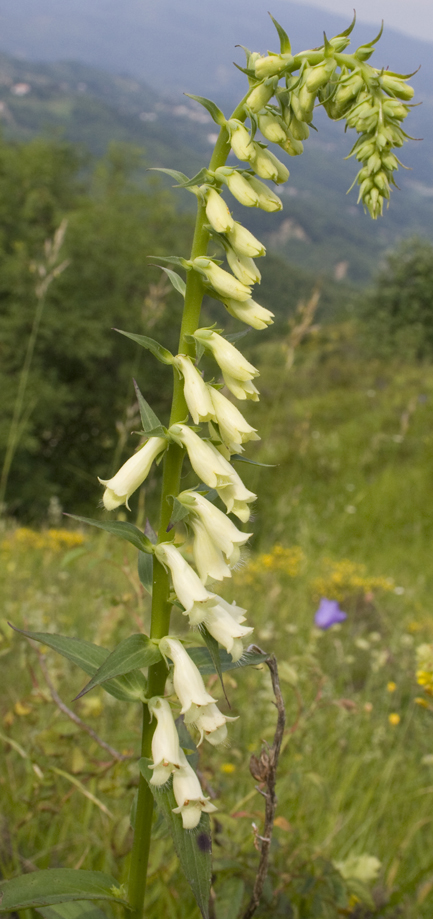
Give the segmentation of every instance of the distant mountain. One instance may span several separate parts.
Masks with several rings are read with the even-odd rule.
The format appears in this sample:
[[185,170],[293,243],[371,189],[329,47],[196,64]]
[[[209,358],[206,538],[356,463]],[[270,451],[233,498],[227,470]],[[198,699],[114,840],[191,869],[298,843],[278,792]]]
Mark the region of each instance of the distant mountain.
[[[243,51],[233,46],[239,41],[259,50],[278,48],[276,34],[262,0],[219,0],[218,10],[201,0],[160,0],[152,6],[142,0],[125,0],[121,5],[113,0],[37,0],[3,0],[0,12],[1,45],[21,57],[0,56],[0,114],[6,134],[24,139],[37,133],[59,131],[73,141],[84,143],[94,154],[101,155],[110,139],[129,141],[145,148],[147,165],[174,166],[191,175],[207,160],[216,128],[204,109],[182,96],[184,90],[211,96],[228,112],[244,89],[245,78],[232,65],[233,58],[243,64]],[[402,192],[394,191],[389,211],[374,224],[356,204],[356,189],[345,197],[356,171],[355,161],[343,162],[357,135],[343,133],[343,125],[330,123],[320,110],[315,119],[319,133],[312,132],[302,157],[287,158],[292,177],[283,192],[285,212],[271,217],[255,210],[248,216],[254,230],[263,235],[271,249],[307,268],[364,283],[372,274],[382,253],[401,237],[417,234],[433,238],[432,142],[433,138],[433,66],[432,45],[386,30],[372,62],[408,72],[422,66],[414,81],[422,106],[414,109],[406,123],[412,136],[425,138],[422,143],[407,143],[401,157],[413,171],[400,171],[398,179]],[[297,48],[321,43],[323,27],[332,35],[347,24],[342,18],[290,0],[273,0],[272,13],[287,27]],[[361,24],[355,30],[355,44],[372,38],[372,30]],[[78,62],[57,62],[69,56]]]

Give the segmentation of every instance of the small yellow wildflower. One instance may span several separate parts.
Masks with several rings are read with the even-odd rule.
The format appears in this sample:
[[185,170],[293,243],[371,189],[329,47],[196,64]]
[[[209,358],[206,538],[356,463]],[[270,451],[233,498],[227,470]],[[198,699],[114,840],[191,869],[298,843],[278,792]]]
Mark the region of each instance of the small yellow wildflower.
[[305,555],[299,546],[294,546],[286,548],[277,543],[270,552],[261,554],[251,561],[246,572],[247,576],[258,575],[268,572],[273,572],[280,571],[290,577],[297,577],[301,570],[302,565],[305,559]]
[[396,726],[399,724],[401,719],[399,714],[397,713],[391,713],[388,717],[388,720],[391,726]]
[[387,691],[391,693],[395,692],[397,687],[395,682],[391,681],[390,680],[387,684]]
[[323,596],[333,600],[342,601],[350,595],[356,594],[371,595],[374,589],[389,591],[394,590],[394,581],[390,578],[367,576],[365,565],[345,559],[336,562],[326,557],[323,561],[323,574],[315,579],[312,584],[314,595]]
[[232,774],[235,770],[236,768],[234,764],[229,762],[221,764],[220,769],[224,774]]
[[85,538],[83,534],[63,529],[56,529],[52,528],[45,531],[36,531],[26,527],[19,527],[7,536],[1,543],[0,548],[5,551],[24,549],[48,550],[56,552],[81,546],[84,542]]
[[415,697],[415,700],[414,698],[415,703],[425,708],[429,708],[430,707],[428,702],[427,701],[427,700],[422,697]]

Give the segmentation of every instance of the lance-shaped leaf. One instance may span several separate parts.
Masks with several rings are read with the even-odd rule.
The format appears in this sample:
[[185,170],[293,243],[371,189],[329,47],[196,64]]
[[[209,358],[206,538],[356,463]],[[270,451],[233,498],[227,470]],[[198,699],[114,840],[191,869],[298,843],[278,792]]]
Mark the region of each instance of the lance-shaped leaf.
[[[78,666],[92,678],[110,654],[108,650],[85,640],[48,633],[33,632],[19,629],[10,624],[13,629],[26,637],[41,643],[54,650]],[[102,688],[119,701],[144,701],[147,694],[147,681],[141,672],[138,670],[127,675],[116,678],[104,683]]]
[[91,901],[73,901],[55,905],[40,907],[36,910],[46,919],[108,919],[107,915],[98,907],[94,905]]
[[128,906],[122,890],[114,878],[102,872],[60,868],[32,872],[0,883],[0,913],[9,913],[30,908],[34,908],[72,901],[93,900],[107,900],[116,901],[123,905]]
[[148,433],[152,432],[152,436],[163,436],[164,432],[164,428],[158,418],[144,398],[135,380],[133,380],[135,390],[137,398],[144,433]]
[[237,461],[261,467],[270,468],[275,468],[277,464],[269,464],[260,462],[243,456],[244,455],[233,454],[230,459],[230,462]]
[[157,267],[164,271],[169,279],[174,289],[181,294],[183,298],[185,297],[186,287],[185,281],[175,272],[170,269],[160,265],[154,266]]
[[189,511],[187,507],[183,504],[174,496],[168,496],[168,500],[171,499],[172,501],[173,509],[170,522],[173,524],[179,522],[189,515]]
[[136,548],[142,551],[151,553],[153,549],[151,542],[138,527],[130,523],[122,521],[112,521],[106,522],[70,514],[65,514],[70,518],[96,527],[104,530],[129,542]]
[[193,830],[183,830],[181,816],[172,812],[177,805],[172,788],[172,777],[164,786],[155,786],[149,783],[153,773],[149,766],[152,761],[143,757],[139,762],[140,771],[148,783],[157,806],[164,816],[171,834],[176,852],[180,861],[183,872],[192,889],[198,905],[204,919],[209,919],[209,901],[211,882],[211,844],[210,823],[208,814],[203,813],[197,827]]
[[184,182],[188,182],[189,180],[187,176],[181,172],[176,170],[171,169],[162,167],[149,167],[149,171],[158,171],[168,175],[173,178],[174,178],[178,185],[182,185]]
[[165,364],[172,364],[173,356],[169,350],[165,348],[156,341],[146,336],[128,332],[118,329],[113,329],[117,332],[132,340],[151,352],[159,361]]
[[271,14],[269,13],[271,19],[277,31],[280,41],[280,50],[281,54],[291,53],[291,43],[289,38],[287,34],[283,28]]
[[[233,663],[231,656],[224,649],[219,649],[220,665],[222,672],[249,666],[257,666],[267,660],[270,655],[252,651],[245,651],[240,660]],[[201,674],[207,676],[217,672],[210,654],[208,648],[199,647],[187,648],[186,649],[189,655],[200,671]]]
[[191,94],[185,92],[185,95],[194,100],[198,102],[205,107],[215,122],[220,126],[225,126],[226,122],[225,117],[223,113],[214,102],[204,97]]
[[147,592],[152,596],[153,580],[153,555],[141,552],[138,553],[138,574],[141,583]]
[[128,674],[133,671],[149,666],[160,661],[162,657],[157,645],[146,636],[142,634],[134,634],[125,639],[111,652],[86,686],[76,697],[77,700],[97,686],[111,679]]
[[[177,267],[181,267],[187,270],[191,268],[190,262],[182,257],[174,256],[157,256],[159,260],[167,263],[175,265]],[[148,256],[151,257],[156,257],[154,256]]]

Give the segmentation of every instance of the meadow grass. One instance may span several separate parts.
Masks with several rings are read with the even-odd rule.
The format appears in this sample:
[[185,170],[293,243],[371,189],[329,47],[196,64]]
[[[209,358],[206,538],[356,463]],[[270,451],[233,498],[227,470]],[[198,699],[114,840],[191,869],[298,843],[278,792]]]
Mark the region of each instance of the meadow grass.
[[[306,344],[293,371],[284,371],[284,341],[261,347],[262,397],[255,420],[264,438],[255,455],[262,461],[279,464],[272,470],[248,468],[249,484],[259,487],[256,527],[259,533],[243,565],[223,592],[248,608],[256,643],[277,654],[288,718],[279,773],[278,808],[270,876],[259,916],[289,916],[287,902],[292,899],[296,916],[364,915],[355,896],[345,914],[334,901],[317,911],[308,891],[324,892],[325,867],[361,855],[375,856],[381,864],[370,915],[428,918],[433,906],[432,812],[433,746],[429,697],[416,682],[416,646],[433,640],[431,546],[433,371],[430,367],[379,364],[358,354],[351,325],[328,328]],[[21,628],[75,635],[111,648],[130,632],[148,628],[149,604],[136,574],[134,551],[105,535],[25,531],[7,527],[1,541],[3,609],[0,632],[4,690],[0,702],[2,746],[0,868],[6,878],[27,869],[61,865],[106,870],[125,882],[131,841],[129,817],[136,786],[140,720],[136,705],[122,706],[99,688],[75,704],[70,701],[86,683],[86,676],[49,650],[45,655],[49,674],[62,699],[103,738],[130,759],[117,763],[52,702],[34,647],[7,626],[7,620]],[[264,805],[248,768],[250,755],[273,737],[275,711],[268,672],[265,668],[229,672],[224,682],[237,720],[230,727],[230,747],[199,749],[202,782],[219,807],[214,824],[216,919],[231,915],[218,906],[219,894],[235,883],[252,885],[257,865],[253,823],[260,829]],[[162,824],[157,821],[149,878],[149,916],[198,917]],[[349,618],[325,632],[314,627],[313,618],[320,596],[337,599]],[[175,611],[172,629],[186,635],[184,618]],[[209,686],[219,696],[216,677],[209,677]]]

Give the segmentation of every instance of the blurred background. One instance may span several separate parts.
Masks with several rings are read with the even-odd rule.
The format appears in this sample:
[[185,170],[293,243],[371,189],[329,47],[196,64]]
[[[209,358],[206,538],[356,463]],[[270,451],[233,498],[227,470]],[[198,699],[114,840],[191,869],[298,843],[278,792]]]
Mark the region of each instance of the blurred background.
[[[1,776],[0,871],[5,875],[58,864],[106,870],[125,880],[132,835],[125,809],[137,783],[138,720],[133,706],[127,716],[99,688],[73,709],[119,752],[113,759],[58,707],[52,688],[69,700],[80,690],[85,676],[52,654],[46,661],[6,625],[75,634],[108,648],[148,621],[150,603],[138,579],[133,550],[64,523],[63,511],[97,517],[101,491],[96,477],[107,478],[133,453],[140,424],[132,377],[163,422],[167,422],[172,383],[167,369],[112,328],[147,334],[176,351],[181,300],[155,265],[161,255],[189,255],[195,200],[149,167],[172,167],[192,176],[208,161],[217,135],[209,114],[183,93],[208,95],[228,114],[244,92],[242,44],[259,51],[278,50],[277,37],[263,0],[122,0],[2,0],[0,7],[0,503],[2,507],[0,652],[6,689],[0,710],[5,771]],[[416,104],[405,123],[409,135],[389,209],[376,223],[365,215],[352,185],[357,163],[347,157],[356,138],[318,111],[303,156],[286,159],[292,176],[281,190],[284,210],[274,215],[234,207],[234,213],[267,245],[259,301],[275,312],[275,325],[242,339],[243,350],[260,369],[261,402],[245,406],[248,419],[263,437],[248,454],[275,467],[241,466],[247,485],[258,493],[251,545],[229,591],[249,612],[259,644],[278,651],[290,728],[284,745],[273,861],[261,916],[430,919],[433,887],[431,814],[427,804],[433,788],[431,728],[433,681],[432,629],[433,303],[433,14],[427,0],[360,0],[352,49],[375,37],[385,16],[385,29],[371,63],[413,76]],[[248,670],[226,680],[239,719],[232,727],[232,745],[199,760],[206,788],[221,797],[216,848],[216,919],[232,919],[253,881],[257,864],[250,823],[261,819],[261,801],[248,774],[249,753],[272,738],[274,711],[266,673]],[[352,0],[317,0],[316,5],[274,0],[271,11],[289,33],[296,51],[314,46],[350,25]],[[152,850],[150,916],[195,917],[196,913],[162,828]],[[132,499],[130,521],[156,523],[158,470]],[[322,596],[339,603],[348,619],[326,630],[314,628],[314,613]],[[203,323],[221,322],[220,308],[206,301]],[[238,331],[237,323],[224,317],[226,331]]]

